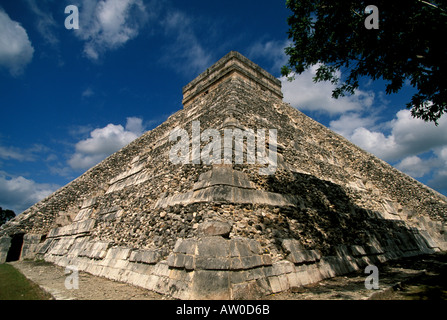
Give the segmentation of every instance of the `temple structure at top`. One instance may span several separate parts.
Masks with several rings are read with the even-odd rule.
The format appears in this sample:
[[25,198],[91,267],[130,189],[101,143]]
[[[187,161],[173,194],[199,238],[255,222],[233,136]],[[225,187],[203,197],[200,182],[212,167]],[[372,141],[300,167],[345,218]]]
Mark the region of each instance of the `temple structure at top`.
[[196,98],[208,94],[213,90],[223,81],[229,78],[240,78],[253,87],[282,100],[283,96],[281,89],[281,82],[272,75],[236,51],[231,51],[212,66],[202,73],[187,85],[183,87],[183,104],[184,108],[188,107]]

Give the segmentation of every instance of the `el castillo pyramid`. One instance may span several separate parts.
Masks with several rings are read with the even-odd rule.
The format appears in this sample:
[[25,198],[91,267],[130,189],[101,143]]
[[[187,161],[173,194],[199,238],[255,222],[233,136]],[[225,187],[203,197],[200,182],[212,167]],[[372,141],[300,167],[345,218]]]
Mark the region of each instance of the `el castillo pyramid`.
[[43,259],[60,266],[75,266],[81,271],[146,288],[178,299],[254,299],[382,263],[389,260],[447,250],[447,198],[399,171],[283,102],[280,81],[237,52],[230,52],[183,88],[183,109],[170,116],[163,124],[145,134],[0,228],[0,263],[21,259]]

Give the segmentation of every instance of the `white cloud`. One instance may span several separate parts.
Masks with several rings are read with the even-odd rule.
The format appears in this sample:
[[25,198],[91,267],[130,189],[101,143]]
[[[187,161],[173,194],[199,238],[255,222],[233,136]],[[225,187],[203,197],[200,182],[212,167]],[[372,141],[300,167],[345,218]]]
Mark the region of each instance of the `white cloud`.
[[89,87],[83,91],[81,95],[83,97],[81,98],[86,98],[90,97],[94,95],[94,91]]
[[256,57],[271,59],[272,63],[271,69],[273,73],[279,74],[281,70],[282,66],[286,65],[288,58],[284,51],[284,49],[290,45],[290,41],[288,40],[283,41],[275,40],[272,40],[264,42],[262,41],[255,42],[248,50],[248,55],[251,59],[258,58]]
[[331,121],[329,125],[330,129],[346,137],[350,137],[357,128],[370,127],[374,125],[376,121],[376,117],[363,117],[358,113],[354,113],[349,113],[343,114],[336,120]]
[[0,146],[0,159],[8,160],[29,161],[34,161],[38,158],[36,154],[41,154],[49,151],[50,149],[43,145],[38,144],[34,144],[31,148],[24,149],[16,147],[10,147]]
[[382,132],[376,131],[371,131],[363,127],[359,127],[354,130],[352,134],[349,138],[353,143],[370,152],[374,154],[380,158],[387,161],[398,158],[401,154],[400,149],[396,142],[393,135],[386,137]]
[[[447,193],[447,117],[441,118],[438,126],[412,117],[410,111],[404,109],[396,113],[396,117],[391,121],[377,125],[375,117],[362,117],[358,114],[352,114],[342,115],[339,119],[330,122],[330,128],[339,133],[355,144],[384,160],[392,163],[396,162],[395,167],[401,171],[415,178],[425,178],[428,185],[442,192]],[[385,134],[383,129],[388,129],[389,133]]]
[[411,176],[415,178],[418,178],[422,177],[431,171],[433,166],[430,162],[433,162],[433,160],[422,160],[420,157],[416,156],[410,156],[405,158],[401,161],[395,167],[401,171],[406,173]]
[[17,22],[12,20],[4,10],[0,8],[0,68],[3,67],[9,70],[10,74],[13,76],[17,76],[23,73],[24,69],[31,61],[33,56],[34,50],[25,29]]
[[[37,4],[36,0],[27,0],[28,5],[32,11],[37,17],[36,22],[36,26],[39,33],[44,39],[47,42],[53,45],[59,44],[59,39],[57,38],[55,30],[57,29],[58,25],[51,12],[48,7],[43,9],[39,8]],[[40,5],[42,2],[40,0]]]
[[374,100],[374,93],[371,91],[356,90],[355,95],[341,97],[337,99],[332,98],[332,92],[336,86],[329,82],[312,82],[319,65],[314,65],[299,75],[295,75],[295,79],[289,82],[285,76],[278,79],[282,82],[282,90],[284,97],[284,101],[289,103],[294,107],[300,110],[317,111],[321,111],[333,115],[339,114],[351,111],[360,111],[370,107]]
[[74,32],[81,40],[85,41],[84,53],[89,59],[96,60],[106,51],[116,49],[123,45],[128,41],[136,37],[139,33],[140,28],[144,25],[147,20],[146,8],[142,0],[104,0],[100,1],[88,0],[82,0],[80,7],[79,20],[80,28]]
[[[336,115],[354,111],[364,111],[372,106],[375,96],[373,91],[356,90],[354,95],[341,97],[337,99],[332,98],[332,93],[336,86],[328,81],[314,83],[313,79],[316,75],[317,70],[320,64],[309,67],[309,68],[299,75],[294,74],[294,81],[289,81],[286,76],[278,78],[282,84],[283,100],[299,110],[315,111],[322,112],[332,115]],[[279,73],[281,67],[287,64],[288,58],[283,49],[291,44],[288,40],[280,41],[276,40],[266,41],[257,41],[249,47],[248,52],[251,57],[261,57],[272,61],[272,69]],[[341,72],[337,72],[336,76],[341,78]]]
[[346,125],[343,129],[341,126],[345,121],[338,122],[338,120],[331,122],[330,128],[346,137],[354,143],[386,161],[397,161],[407,157],[425,153],[447,145],[447,118],[445,117],[439,121],[439,126],[412,117],[409,110],[404,109],[397,112],[396,118],[382,126],[391,128],[390,134],[386,135],[382,132],[371,128],[372,124],[369,119],[362,123],[358,123],[357,129],[354,124],[350,126]]
[[23,176],[13,177],[4,172],[0,172],[0,206],[5,209],[12,209],[16,214],[20,213],[51,194],[59,188],[59,186],[51,184],[41,184],[29,179],[24,178]]
[[87,169],[95,165],[111,154],[119,150],[137,138],[143,133],[144,129],[142,125],[142,119],[134,117],[128,117],[125,129],[122,125],[109,124],[103,128],[96,129],[90,132],[90,138],[79,141],[76,145],[76,153],[69,159],[68,163],[72,169]]
[[[282,83],[282,91],[284,95],[284,101],[289,103],[295,108],[329,116],[334,118],[329,124],[329,128],[342,135],[355,144],[384,160],[394,164],[396,168],[416,178],[426,178],[427,184],[447,194],[447,117],[443,117],[439,122],[439,126],[413,118],[409,110],[400,110],[392,121],[378,122],[382,117],[381,112],[388,108],[390,102],[385,99],[383,92],[374,92],[370,90],[356,90],[355,95],[332,99],[332,92],[336,87],[329,82],[312,82],[319,65],[314,65],[300,75],[295,75],[295,79],[291,82],[284,77],[278,78]],[[250,55],[263,57],[271,60],[274,66],[286,65],[287,59],[281,52],[288,42],[272,41],[264,42],[260,41],[251,46],[249,51]],[[364,87],[371,88],[372,80]],[[341,72],[336,75],[341,78]]]
[[[213,63],[212,57],[204,48],[194,31],[192,20],[185,14],[179,11],[169,11],[166,16],[166,18],[162,21],[162,25],[167,35],[174,37],[174,40],[168,48],[169,55],[166,56],[163,61],[168,61],[170,65],[174,65],[176,69],[188,74],[192,73],[196,74],[202,72]],[[175,61],[180,61],[180,63],[175,63]]]
[[144,132],[144,127],[142,123],[142,119],[137,117],[128,117],[127,119],[126,126],[126,130],[131,132],[139,136]]
[[2,159],[9,160],[9,159],[22,161],[26,160],[26,156],[22,153],[20,149],[13,147],[8,147],[0,146],[0,158]]
[[429,185],[436,189],[441,191],[445,194],[447,194],[447,144],[445,147],[439,148],[435,151],[435,153],[439,162],[439,170],[434,174],[432,179],[428,182]]

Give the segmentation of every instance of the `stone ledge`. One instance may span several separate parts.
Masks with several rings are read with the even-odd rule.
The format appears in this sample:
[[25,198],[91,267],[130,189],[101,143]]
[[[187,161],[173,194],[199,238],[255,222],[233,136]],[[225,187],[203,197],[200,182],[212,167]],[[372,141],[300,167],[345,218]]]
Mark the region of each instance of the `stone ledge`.
[[207,188],[175,195],[168,197],[158,199],[153,208],[165,208],[169,206],[173,206],[178,204],[183,205],[187,205],[195,203],[210,202],[218,202],[239,203],[243,204],[247,203],[254,204],[259,204],[275,206],[295,206],[294,201],[288,197],[284,196],[280,194],[261,190],[246,189],[225,185],[217,185]]
[[229,78],[233,73],[237,73],[248,80],[254,83],[264,91],[268,91],[279,99],[283,99],[283,95],[281,91],[281,82],[257,65],[237,52],[233,51],[222,58],[217,62],[183,88],[183,99],[182,103],[186,108],[197,97],[204,94],[208,94],[210,89],[212,89],[225,79]]
[[73,223],[64,227],[54,228],[49,231],[47,238],[52,238],[64,236],[78,235],[81,234],[88,233],[94,228],[96,221],[97,220],[92,219],[88,219],[83,221]]
[[186,270],[243,270],[252,269],[257,267],[271,265],[272,261],[270,256],[262,254],[262,251],[259,245],[255,240],[245,239],[235,239],[227,240],[221,237],[206,237],[198,240],[188,239],[179,239],[177,242],[173,251],[168,257],[167,262],[169,267],[174,268],[183,268]]
[[135,250],[137,251],[132,251],[130,255],[129,261],[134,262],[148,264],[155,264],[161,260],[161,256],[158,250]]
[[4,237],[0,237],[0,264],[5,263],[10,246],[11,242],[11,238],[7,236],[2,236]]

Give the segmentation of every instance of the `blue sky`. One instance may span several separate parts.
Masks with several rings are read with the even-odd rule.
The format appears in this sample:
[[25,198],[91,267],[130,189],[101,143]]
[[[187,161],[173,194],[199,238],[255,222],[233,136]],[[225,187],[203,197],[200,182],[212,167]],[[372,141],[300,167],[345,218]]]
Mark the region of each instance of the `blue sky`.
[[[335,100],[331,98],[332,85],[328,83],[313,84],[314,67],[289,82],[280,77],[280,68],[288,61],[282,50],[288,43],[285,1],[246,1],[102,0],[0,0],[0,206],[19,213],[72,180],[109,155],[167,119],[169,115],[182,108],[182,87],[231,50],[238,51],[283,81],[284,100],[313,118],[346,137],[353,142],[442,193],[447,195],[447,120],[442,118],[438,127],[410,117],[405,105],[414,90],[407,84],[399,94],[386,96],[383,83],[364,80],[356,95]],[[79,10],[79,30],[66,30],[64,9],[67,5],[76,5]]]

